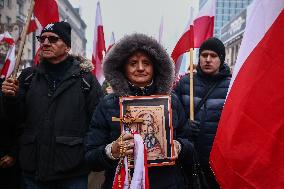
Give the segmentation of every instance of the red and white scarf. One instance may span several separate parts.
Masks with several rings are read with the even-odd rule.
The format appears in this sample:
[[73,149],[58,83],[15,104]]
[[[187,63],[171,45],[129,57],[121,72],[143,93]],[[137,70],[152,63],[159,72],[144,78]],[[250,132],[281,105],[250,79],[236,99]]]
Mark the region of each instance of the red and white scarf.
[[[132,178],[131,183],[129,182],[128,177],[128,165],[127,158],[126,156],[123,160],[123,166],[118,165],[115,176],[112,189],[149,189],[148,171],[147,164],[147,156],[146,149],[144,145],[142,137],[138,134],[134,134],[134,172]],[[121,184],[119,184],[119,179],[120,181]]]

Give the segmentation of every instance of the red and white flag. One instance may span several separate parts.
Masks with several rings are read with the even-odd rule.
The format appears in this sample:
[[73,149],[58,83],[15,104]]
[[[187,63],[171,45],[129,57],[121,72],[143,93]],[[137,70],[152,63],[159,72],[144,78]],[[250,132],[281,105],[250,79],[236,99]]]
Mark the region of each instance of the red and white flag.
[[147,164],[147,153],[146,148],[143,142],[142,136],[136,133],[134,135],[134,170],[131,181],[127,179],[131,177],[129,177],[128,166],[127,156],[120,160],[120,161],[117,167],[114,180],[112,189],[149,189],[148,169]]
[[34,20],[33,18],[30,22],[28,33],[32,33],[33,32],[37,29],[41,29],[40,30],[46,26],[48,24],[54,22],[58,22],[59,20],[59,15],[57,2],[54,0],[35,0],[34,13],[33,11],[34,16]]
[[284,116],[284,77],[284,64],[282,60],[284,52],[284,0],[270,1],[272,0],[259,0],[253,2],[248,8],[246,28],[234,71],[230,90],[226,100],[211,153],[210,158],[211,166],[221,187],[225,189],[251,189],[284,188]]
[[15,42],[11,35],[8,32],[4,32],[6,33],[0,34],[0,42],[7,42],[5,43],[9,44],[9,49],[6,56],[5,62],[1,70],[0,77],[3,78],[7,78],[12,74],[15,64],[16,60],[15,53]]
[[112,32],[110,42],[106,52],[108,52],[115,43],[115,39],[114,32]]
[[[216,6],[216,0],[208,0],[199,12],[196,18],[191,23],[187,28],[187,30],[182,36],[177,43],[171,55],[171,56],[176,64],[177,63],[177,62],[179,58],[183,53],[187,52],[192,48],[199,48],[202,43],[202,42],[211,37],[213,37],[214,29],[214,21]],[[179,70],[180,65],[179,62],[176,66],[176,72],[180,71]]]
[[216,0],[207,0],[207,1],[200,11],[199,12],[196,19],[193,21],[194,37],[194,48],[199,48],[203,42],[207,39],[211,37],[213,37],[214,31],[214,21],[216,9]]
[[92,62],[94,66],[93,74],[95,74],[99,82],[102,83],[104,79],[103,71],[102,67],[102,63],[103,55],[106,51],[105,44],[103,28],[102,21],[101,10],[100,6],[100,2],[98,0],[97,4],[96,17],[96,21],[94,31],[93,47]]

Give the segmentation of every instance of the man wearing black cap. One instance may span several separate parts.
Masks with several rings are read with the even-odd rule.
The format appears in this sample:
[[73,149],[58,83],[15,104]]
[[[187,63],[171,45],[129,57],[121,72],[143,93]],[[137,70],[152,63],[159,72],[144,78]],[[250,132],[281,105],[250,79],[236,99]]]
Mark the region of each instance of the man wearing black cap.
[[[214,189],[219,187],[209,166],[209,157],[219,121],[231,78],[230,69],[227,64],[224,63],[225,57],[225,48],[223,43],[218,39],[213,37],[203,42],[199,50],[199,62],[197,68],[197,72],[193,77],[194,93],[195,121],[191,121],[190,127],[191,129],[191,136],[190,140],[193,142],[198,155],[201,166],[206,176],[209,185],[206,189]],[[189,101],[190,84],[189,75],[184,75],[177,85],[175,91],[183,105],[184,108],[189,116],[190,99]]]
[[37,37],[40,43],[40,65],[23,70],[18,79],[9,78],[4,81],[2,85],[2,91],[4,95],[3,100],[5,111],[11,118],[19,121],[23,126],[23,131],[20,138],[20,144],[19,159],[23,174],[25,188],[32,189],[62,189],[87,189],[87,183],[88,169],[84,161],[84,157],[83,138],[87,130],[91,119],[92,113],[102,95],[101,87],[96,79],[91,73],[92,63],[84,59],[69,55],[71,44],[71,26],[66,22],[58,22],[49,24],[42,30],[41,34]]

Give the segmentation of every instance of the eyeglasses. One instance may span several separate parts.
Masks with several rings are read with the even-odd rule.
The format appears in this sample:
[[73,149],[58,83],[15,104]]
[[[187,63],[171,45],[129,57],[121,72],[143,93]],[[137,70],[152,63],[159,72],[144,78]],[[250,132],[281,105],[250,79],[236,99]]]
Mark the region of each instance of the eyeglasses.
[[47,38],[50,43],[55,43],[61,38],[54,36],[36,36],[38,41],[41,43],[44,43],[45,39]]

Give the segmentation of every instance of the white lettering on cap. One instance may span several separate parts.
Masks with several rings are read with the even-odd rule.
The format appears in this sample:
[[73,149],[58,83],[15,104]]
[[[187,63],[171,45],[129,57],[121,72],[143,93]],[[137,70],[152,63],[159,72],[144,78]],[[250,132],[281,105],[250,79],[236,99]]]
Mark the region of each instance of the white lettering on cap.
[[54,24],[52,23],[47,25],[46,24],[45,30],[53,30],[53,28]]

